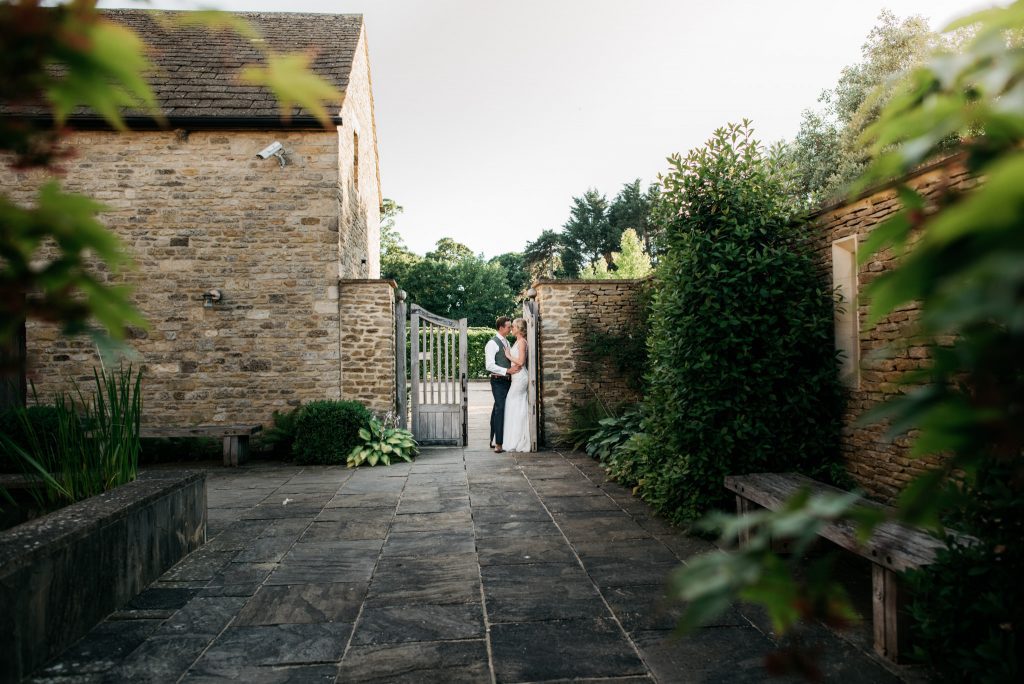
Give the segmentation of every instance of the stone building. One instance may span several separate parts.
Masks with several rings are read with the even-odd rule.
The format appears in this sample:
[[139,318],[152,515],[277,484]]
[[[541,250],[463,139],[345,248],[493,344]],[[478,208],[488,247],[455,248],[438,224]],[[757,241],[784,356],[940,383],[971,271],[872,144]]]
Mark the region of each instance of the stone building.
[[[379,216],[381,201],[372,87],[365,25],[361,16],[249,12],[241,15],[263,36],[258,40],[201,28],[169,28],[156,12],[112,9],[104,15],[133,29],[148,44],[155,69],[149,78],[167,123],[161,127],[145,116],[128,116],[129,132],[115,134],[85,110],[72,116],[69,142],[76,155],[65,164],[64,188],[98,199],[108,207],[100,219],[118,235],[137,268],[124,278],[134,289],[134,301],[149,323],[148,329],[133,331],[131,343],[145,369],[143,422],[153,425],[268,422],[273,411],[320,398],[360,398],[377,411],[393,406],[393,390],[376,375],[393,378],[393,334],[378,334],[376,346],[347,359],[345,342],[369,316],[374,327],[390,320],[394,284],[379,278]],[[314,52],[311,68],[344,93],[343,105],[331,112],[334,126],[327,130],[298,108],[282,121],[277,101],[267,88],[245,85],[237,78],[241,69],[263,59],[256,43],[278,52]],[[27,326],[28,376],[42,396],[68,385],[68,379],[89,376],[98,356],[89,339],[64,339],[52,325],[30,321]],[[0,178],[13,199],[29,203],[43,176],[3,169]],[[256,155],[276,142],[282,147],[279,155],[261,158]],[[368,357],[378,374],[364,373]]]

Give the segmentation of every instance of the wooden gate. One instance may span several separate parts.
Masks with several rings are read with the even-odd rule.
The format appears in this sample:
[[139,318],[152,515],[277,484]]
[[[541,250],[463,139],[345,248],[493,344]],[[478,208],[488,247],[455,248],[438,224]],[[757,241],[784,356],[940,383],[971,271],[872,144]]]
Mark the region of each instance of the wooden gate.
[[445,444],[465,446],[467,442],[468,395],[467,318],[456,321],[437,316],[414,304],[410,309],[410,356],[412,433],[420,444]]
[[539,350],[539,319],[536,298],[536,291],[531,287],[523,304],[523,317],[527,325],[527,369],[529,376],[528,394],[529,398],[529,421],[531,452],[537,452],[539,439],[539,401],[539,387],[538,382],[540,365]]

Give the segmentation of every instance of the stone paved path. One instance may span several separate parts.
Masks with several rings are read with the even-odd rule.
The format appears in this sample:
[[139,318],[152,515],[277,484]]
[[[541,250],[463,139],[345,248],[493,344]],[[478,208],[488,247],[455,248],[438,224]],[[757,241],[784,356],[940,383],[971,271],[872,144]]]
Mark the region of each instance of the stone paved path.
[[[39,673],[34,681],[69,682],[527,682],[593,678],[607,682],[749,682],[767,680],[760,663],[773,644],[759,626],[734,609],[714,626],[680,638],[670,636],[675,613],[660,600],[666,575],[684,559],[709,547],[707,543],[686,536],[657,519],[625,489],[604,482],[600,468],[584,455],[548,453],[497,456],[482,449],[428,449],[415,464],[352,471],[339,467],[255,466],[209,472],[209,541]],[[830,682],[895,682],[885,669],[833,636],[817,633],[818,644],[826,650]]]

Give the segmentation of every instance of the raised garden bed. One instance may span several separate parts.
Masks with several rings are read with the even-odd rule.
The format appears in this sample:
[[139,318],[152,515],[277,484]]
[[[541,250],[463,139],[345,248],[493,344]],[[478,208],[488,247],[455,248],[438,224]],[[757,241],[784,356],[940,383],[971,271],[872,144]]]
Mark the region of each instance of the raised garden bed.
[[68,506],[0,533],[0,605],[5,609],[0,625],[0,682],[16,682],[70,645],[99,621],[131,599],[183,557],[203,544],[206,537],[206,477],[204,472],[159,471],[140,474],[139,479],[92,498]]

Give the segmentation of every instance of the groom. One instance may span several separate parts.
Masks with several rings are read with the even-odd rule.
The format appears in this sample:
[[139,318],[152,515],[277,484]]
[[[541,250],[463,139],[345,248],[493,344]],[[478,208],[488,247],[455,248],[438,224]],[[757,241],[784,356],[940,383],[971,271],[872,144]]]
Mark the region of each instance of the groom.
[[491,390],[494,401],[490,423],[490,437],[495,453],[504,453],[502,448],[506,397],[511,385],[511,375],[521,371],[521,367],[510,362],[504,352],[510,348],[507,337],[511,329],[511,319],[505,316],[496,318],[496,334],[485,344],[485,366],[490,375]]

